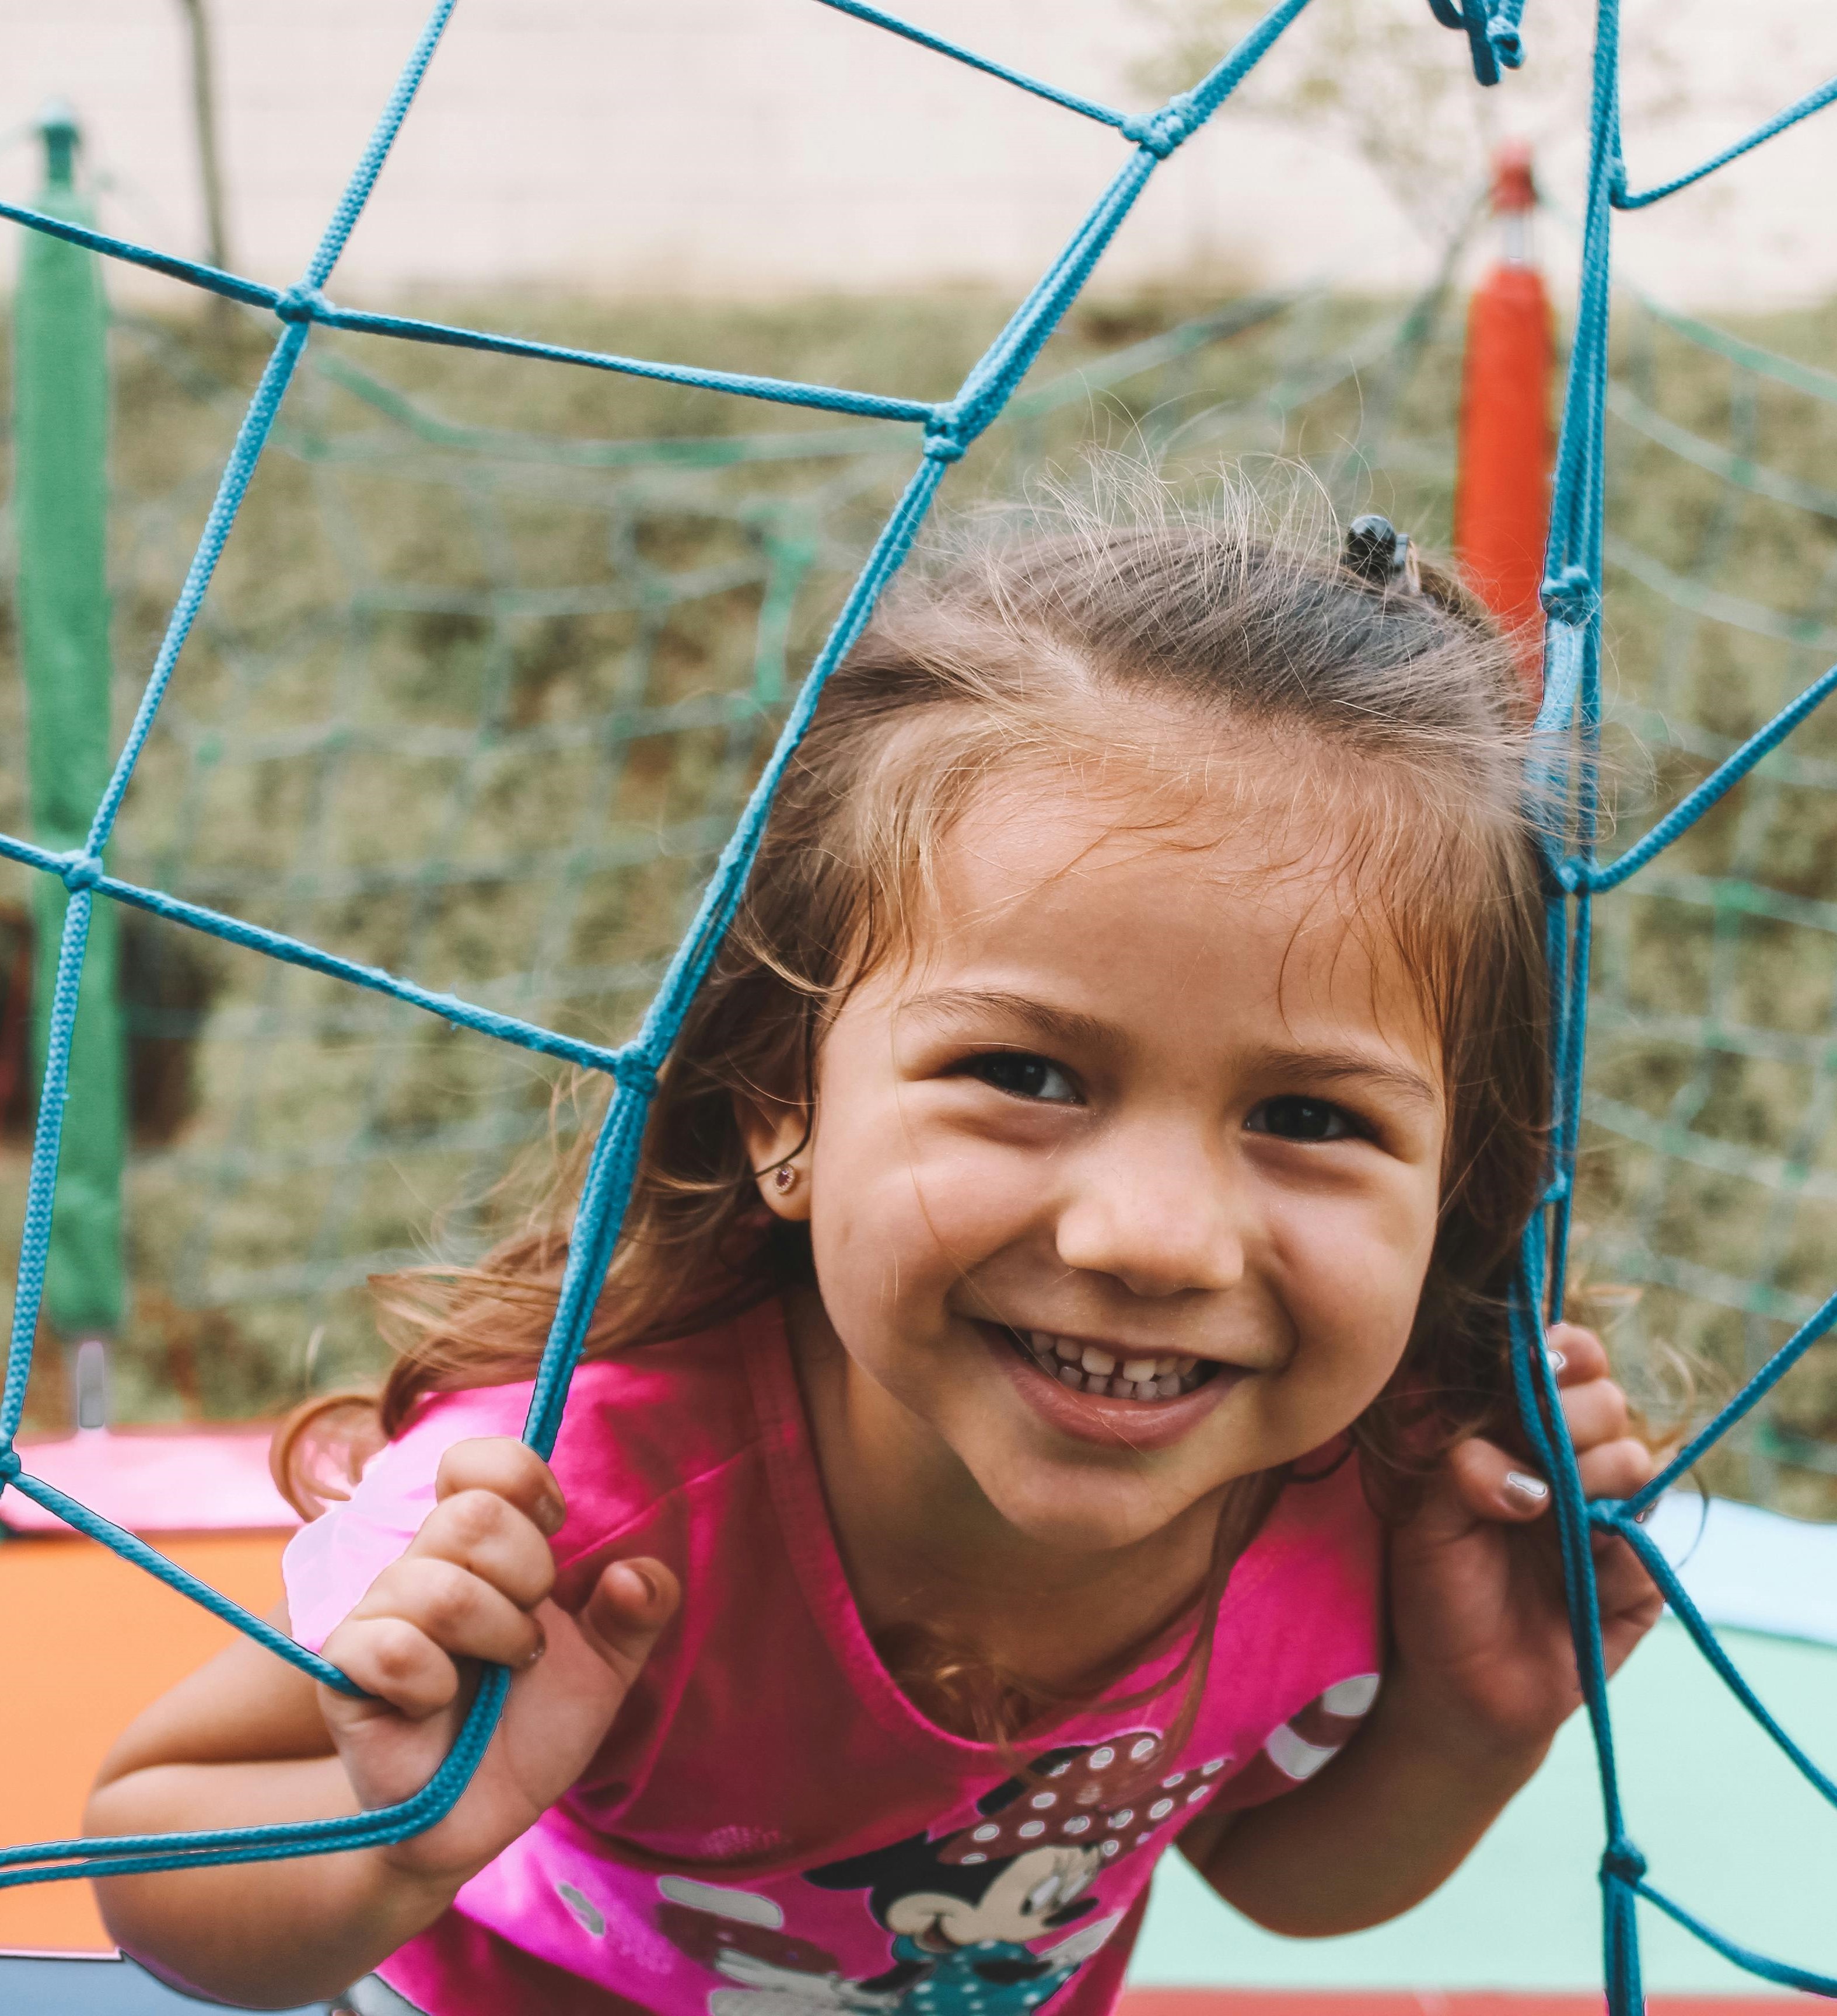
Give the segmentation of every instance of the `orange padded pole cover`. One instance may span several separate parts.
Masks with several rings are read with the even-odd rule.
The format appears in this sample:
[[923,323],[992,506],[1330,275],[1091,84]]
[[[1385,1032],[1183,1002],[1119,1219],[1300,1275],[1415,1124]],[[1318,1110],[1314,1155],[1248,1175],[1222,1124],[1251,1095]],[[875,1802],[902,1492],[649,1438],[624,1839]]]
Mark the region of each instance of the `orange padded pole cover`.
[[1540,692],[1541,583],[1548,526],[1553,441],[1550,406],[1555,358],[1551,313],[1543,281],[1530,257],[1530,221],[1536,200],[1529,149],[1514,143],[1501,149],[1496,166],[1493,206],[1504,232],[1504,257],[1487,275],[1471,301],[1464,369],[1454,524],[1454,545],[1463,578],[1504,625],[1521,637],[1520,661],[1533,701]]

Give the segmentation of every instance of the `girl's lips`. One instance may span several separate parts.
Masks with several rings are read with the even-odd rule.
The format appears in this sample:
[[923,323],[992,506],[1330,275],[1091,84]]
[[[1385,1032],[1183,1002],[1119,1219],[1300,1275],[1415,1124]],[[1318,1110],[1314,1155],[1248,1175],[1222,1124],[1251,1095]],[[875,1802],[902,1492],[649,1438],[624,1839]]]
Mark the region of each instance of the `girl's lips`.
[[1075,1439],[1108,1448],[1144,1451],[1162,1449],[1178,1441],[1248,1375],[1244,1368],[1221,1364],[1210,1377],[1187,1395],[1147,1402],[1074,1391],[1045,1373],[1000,1326],[978,1321],[974,1327],[996,1363],[1005,1371],[1021,1398],[1053,1428]]

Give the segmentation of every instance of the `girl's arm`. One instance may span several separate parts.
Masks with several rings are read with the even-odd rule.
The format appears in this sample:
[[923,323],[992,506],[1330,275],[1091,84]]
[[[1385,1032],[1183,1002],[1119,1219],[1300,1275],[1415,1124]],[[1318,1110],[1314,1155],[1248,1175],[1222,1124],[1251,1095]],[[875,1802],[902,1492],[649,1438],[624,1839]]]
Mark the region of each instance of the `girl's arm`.
[[[1581,1701],[1552,1533],[1538,1524],[1551,1503],[1547,1488],[1497,1445],[1475,1438],[1453,1449],[1419,1513],[1392,1534],[1389,1568],[1392,1657],[1374,1712],[1340,1757],[1297,1790],[1256,1809],[1202,1819],[1182,1836],[1182,1849],[1224,1899],[1266,1928],[1292,1936],[1323,1936],[1363,1929],[1407,1911],[1446,1881],[1541,1762],[1558,1730]],[[1589,1497],[1626,1497],[1652,1474],[1650,1451],[1628,1433],[1628,1409],[1597,1339],[1564,1324],[1549,1332],[1565,1412]],[[1595,1556],[1608,1672],[1616,1671],[1662,1611],[1659,1595],[1623,1543],[1601,1541]]]
[[517,1442],[497,1438],[457,1444],[441,1460],[435,1507],[409,1548],[326,1641],[325,1655],[369,1692],[361,1700],[326,1690],[245,1640],[165,1695],[132,1725],[103,1766],[86,1816],[89,1831],[110,1835],[208,1829],[341,1816],[394,1803],[420,1788],[446,1755],[471,1697],[476,1660],[509,1664],[516,1672],[499,1732],[454,1812],[427,1833],[388,1847],[204,1870],[108,1878],[96,1885],[106,1922],[117,1942],[157,1971],[208,1996],[258,2007],[286,2007],[339,1993],[441,1914],[462,1885],[523,1832],[585,1768],[678,1601],[674,1576],[654,1561],[611,1564],[577,1614],[564,1613],[550,1599],[555,1571],[547,1540],[562,1525],[562,1500],[547,1467]]
[[[109,1931],[119,1945],[178,1985],[250,2006],[291,2007],[340,1991],[438,1915],[448,1901],[438,1886],[420,1885],[387,1870],[379,1851],[363,1852],[105,1880],[95,1885]],[[327,1730],[308,1677],[241,1639],[148,1708],[114,1746],[100,1769],[85,1819],[86,1832],[114,1836],[257,1825],[352,1815],[359,1805]],[[284,1604],[268,1620],[288,1628]]]

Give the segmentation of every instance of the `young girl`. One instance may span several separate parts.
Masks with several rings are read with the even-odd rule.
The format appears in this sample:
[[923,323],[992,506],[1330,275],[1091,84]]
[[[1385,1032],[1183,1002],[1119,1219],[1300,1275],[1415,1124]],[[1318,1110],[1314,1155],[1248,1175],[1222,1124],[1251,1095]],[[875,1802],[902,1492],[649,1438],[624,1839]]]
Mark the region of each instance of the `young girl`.
[[[411,1794],[448,1748],[481,1659],[514,1669],[506,1714],[476,1778],[447,1820],[393,1848],[106,1882],[103,1908],[121,1945],[198,1993],[272,2007],[348,1991],[359,2013],[812,2016],[827,2011],[1100,2016],[1117,1996],[1157,1856],[1175,1843],[1225,1899],[1284,1934],[1340,1933],[1403,1912],[1444,1880],[1534,1769],[1578,1697],[1542,1480],[1527,1470],[1511,1424],[1504,1300],[1515,1242],[1542,1183],[1547,1088],[1540,911],[1512,656],[1457,590],[1368,520],[1341,554],[1270,535],[1235,505],[1207,520],[1035,528],[904,584],[833,682],[779,801],[744,907],[663,1079],[631,1215],[550,1466],[516,1441],[567,1248],[568,1198],[474,1269],[445,1275],[380,1402],[381,1443],[354,1492],[289,1548],[285,1622],[369,1691],[340,1697],[240,1643],[143,1715],[103,1766],[91,1826],[129,1834],[355,1813]],[[1651,1473],[1597,1342],[1566,1325],[1548,1340],[1588,1491],[1624,1496]],[[1659,1609],[1637,1566],[1619,1549],[1600,1562],[1609,1663],[1623,1660]]]

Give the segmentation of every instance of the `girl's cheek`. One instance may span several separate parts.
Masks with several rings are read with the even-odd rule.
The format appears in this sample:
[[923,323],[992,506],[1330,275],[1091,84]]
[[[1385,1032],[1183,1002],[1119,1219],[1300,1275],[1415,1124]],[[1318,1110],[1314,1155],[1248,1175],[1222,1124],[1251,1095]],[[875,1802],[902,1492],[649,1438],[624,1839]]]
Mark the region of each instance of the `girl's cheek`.
[[1325,1239],[1293,1255],[1280,1299],[1292,1331],[1292,1353],[1280,1375],[1268,1390],[1271,1437],[1290,1455],[1300,1456],[1345,1431],[1377,1399],[1396,1369],[1407,1345],[1420,1291],[1420,1272],[1387,1244],[1355,1237],[1351,1228],[1343,1228],[1345,1237]]
[[1297,1212],[1289,1218],[1277,1244],[1277,1258],[1288,1283],[1284,1294],[1303,1346],[1311,1339],[1320,1358],[1342,1362],[1350,1372],[1381,1366],[1381,1385],[1400,1358],[1415,1317],[1432,1238],[1432,1216],[1425,1229],[1409,1215],[1364,1208],[1343,1210],[1323,1206],[1317,1211]]
[[1043,1192],[1041,1173],[1029,1158],[986,1145],[953,1143],[928,1152],[922,1141],[914,1145],[881,1192],[890,1229],[895,1226],[913,1246],[935,1245],[963,1263],[980,1258],[1007,1240],[1039,1213]]
[[835,1318],[844,1307],[884,1311],[936,1298],[980,1257],[979,1240],[985,1235],[986,1226],[974,1207],[974,1189],[928,1178],[928,1172],[890,1157],[861,1160],[851,1168],[834,1168],[827,1183],[819,1183],[812,1236],[826,1301]]

